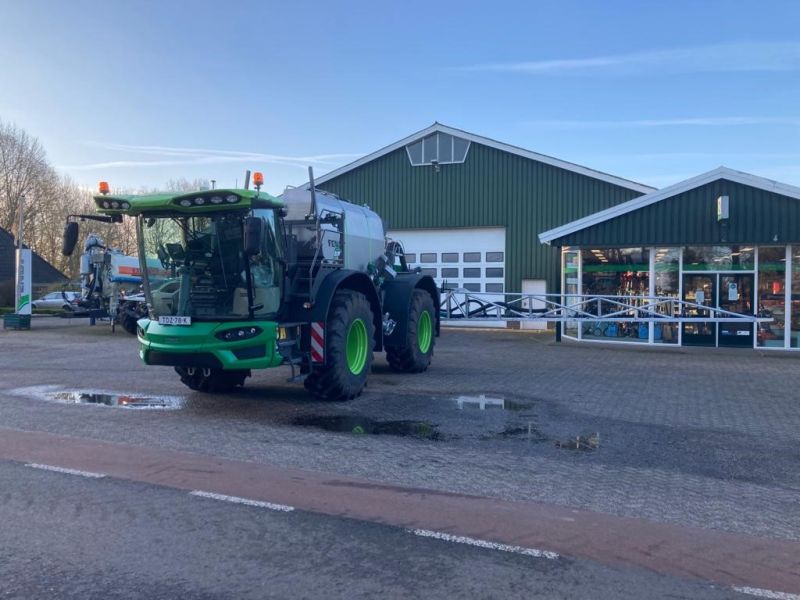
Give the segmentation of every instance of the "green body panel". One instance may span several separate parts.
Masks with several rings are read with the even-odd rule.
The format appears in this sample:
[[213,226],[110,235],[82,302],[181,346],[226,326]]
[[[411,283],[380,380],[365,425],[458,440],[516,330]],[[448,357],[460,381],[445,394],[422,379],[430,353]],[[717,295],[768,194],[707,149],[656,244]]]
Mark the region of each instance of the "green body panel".
[[[506,228],[506,261],[505,284],[507,291],[521,291],[521,279],[546,279],[549,291],[555,291],[559,276],[559,249],[539,243],[538,233],[642,195],[637,191],[477,143],[472,141],[464,164],[442,164],[438,172],[430,166],[411,166],[405,148],[400,148],[317,186],[359,204],[366,203],[382,217],[388,230],[409,229],[501,226]],[[408,252],[418,252],[409,246]]]
[[[147,365],[149,352],[154,350],[163,352],[180,354],[209,353],[217,357],[225,369],[262,369],[278,366],[284,359],[277,351],[276,342],[278,338],[277,332],[278,324],[272,321],[257,321],[195,322],[188,326],[166,325],[147,319],[142,319],[137,323],[144,333],[140,331],[138,337],[140,345],[140,357]],[[255,326],[263,329],[262,333],[243,341],[227,342],[217,339],[214,334],[231,328]],[[266,346],[265,357],[249,359],[238,359],[232,350],[249,348],[258,346]]]
[[664,199],[656,203],[554,240],[553,246],[633,246],[722,245],[722,228],[717,219],[716,199],[723,194],[729,196],[729,217],[725,244],[783,244],[800,242],[800,200],[728,180],[721,179]]
[[[279,208],[285,206],[282,201],[264,192],[240,189],[216,189],[185,193],[161,193],[141,195],[105,195],[93,196],[99,213],[111,215],[118,214],[133,216],[144,214],[154,214],[166,212],[172,212],[184,214],[199,214],[205,212],[217,212],[221,210],[248,210],[252,208]],[[184,199],[193,199],[197,197],[210,198],[214,196],[224,197],[232,194],[237,196],[241,199],[235,204],[225,203],[219,204],[205,204],[201,206],[184,207],[177,203]],[[104,208],[104,202],[129,202],[130,208],[125,209]]]

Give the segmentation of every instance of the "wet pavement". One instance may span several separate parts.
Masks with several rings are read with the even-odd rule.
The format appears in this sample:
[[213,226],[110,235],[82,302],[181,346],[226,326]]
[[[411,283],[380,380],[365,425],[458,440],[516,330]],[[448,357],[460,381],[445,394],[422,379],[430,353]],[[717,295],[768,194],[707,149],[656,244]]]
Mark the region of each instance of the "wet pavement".
[[[429,372],[412,376],[393,373],[378,354],[365,394],[351,402],[329,403],[311,400],[300,385],[286,384],[287,369],[258,372],[237,392],[218,396],[192,392],[180,384],[171,368],[147,368],[138,361],[135,339],[102,326],[91,328],[53,319],[29,332],[0,332],[0,362],[5,369],[0,386],[0,422],[8,426],[184,450],[335,473],[407,485],[455,490],[518,500],[537,500],[616,514],[800,540],[800,407],[793,392],[800,382],[800,355],[748,351],[658,351],[554,344],[547,334],[444,331]],[[118,410],[122,397],[154,399],[137,403],[142,409]],[[491,348],[481,353],[481,369],[475,369],[475,349]],[[88,360],[78,360],[74,348],[80,346]]]

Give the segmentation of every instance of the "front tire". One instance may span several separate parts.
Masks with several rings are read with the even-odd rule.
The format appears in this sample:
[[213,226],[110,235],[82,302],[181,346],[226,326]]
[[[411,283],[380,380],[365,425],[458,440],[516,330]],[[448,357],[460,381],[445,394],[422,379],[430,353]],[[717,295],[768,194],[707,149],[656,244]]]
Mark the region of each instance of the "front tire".
[[356,291],[344,289],[335,293],[331,305],[326,326],[325,365],[317,368],[304,381],[305,388],[318,399],[333,401],[353,399],[362,393],[373,361],[373,352],[375,329],[370,303],[364,295]]
[[415,289],[412,294],[408,318],[408,325],[406,333],[406,344],[402,347],[387,347],[386,356],[390,366],[395,371],[411,373],[420,373],[426,371],[431,362],[435,341],[435,310],[433,300],[428,292],[420,289]]

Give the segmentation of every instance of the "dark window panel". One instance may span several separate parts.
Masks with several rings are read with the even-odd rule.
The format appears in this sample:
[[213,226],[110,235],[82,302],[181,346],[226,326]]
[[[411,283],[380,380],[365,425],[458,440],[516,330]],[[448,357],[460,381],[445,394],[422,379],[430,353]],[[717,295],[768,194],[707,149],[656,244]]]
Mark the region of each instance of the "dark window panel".
[[504,258],[504,252],[486,252],[486,262],[503,262]]
[[503,284],[501,283],[487,283],[486,286],[486,292],[495,292],[502,293],[503,291]]
[[444,278],[453,278],[451,277],[459,278],[459,268],[441,268],[441,276]]
[[457,253],[442,253],[442,262],[445,263],[451,263],[458,262],[459,260],[459,254]]
[[501,267],[486,268],[486,277],[504,277],[504,269]]
[[433,268],[425,268],[421,269],[421,274],[428,275],[432,277],[437,277],[437,269]]
[[464,256],[464,262],[481,262],[481,252],[465,252],[463,256]]
[[416,263],[417,262],[416,253],[405,253],[406,260],[408,264]]
[[461,138],[455,137],[454,140],[454,149],[453,160],[456,162],[462,162],[465,160],[466,156],[469,146],[469,141]]
[[463,283],[463,288],[469,291],[476,292],[480,292],[481,290],[481,284],[479,283],[465,283],[464,285]]
[[437,253],[422,253],[420,256],[420,262],[423,263],[433,263],[437,262]]
[[464,278],[481,278],[481,268],[464,268]]
[[408,146],[407,147],[410,159],[412,165],[418,165],[422,163],[422,142],[421,140]]

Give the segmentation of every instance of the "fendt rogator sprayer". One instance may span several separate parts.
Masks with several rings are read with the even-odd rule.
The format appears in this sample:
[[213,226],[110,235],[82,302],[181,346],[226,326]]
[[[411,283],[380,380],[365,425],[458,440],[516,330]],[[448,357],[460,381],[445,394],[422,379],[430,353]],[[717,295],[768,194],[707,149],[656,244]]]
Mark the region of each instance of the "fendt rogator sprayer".
[[[291,368],[290,381],[303,381],[307,390],[321,399],[350,399],[362,393],[376,351],[385,351],[392,369],[412,373],[428,369],[439,330],[439,293],[431,277],[408,271],[401,245],[386,238],[383,221],[375,212],[314,188],[312,174],[310,188],[287,189],[280,200],[261,191],[263,176],[254,173],[255,189],[219,189],[183,194],[94,197],[99,213],[110,216],[127,215],[136,218],[139,259],[149,316],[138,321],[139,356],[147,365],[171,365],[189,388],[208,392],[225,391],[243,384],[252,370],[287,365]],[[71,250],[77,238],[77,223],[65,227],[65,250]]]

